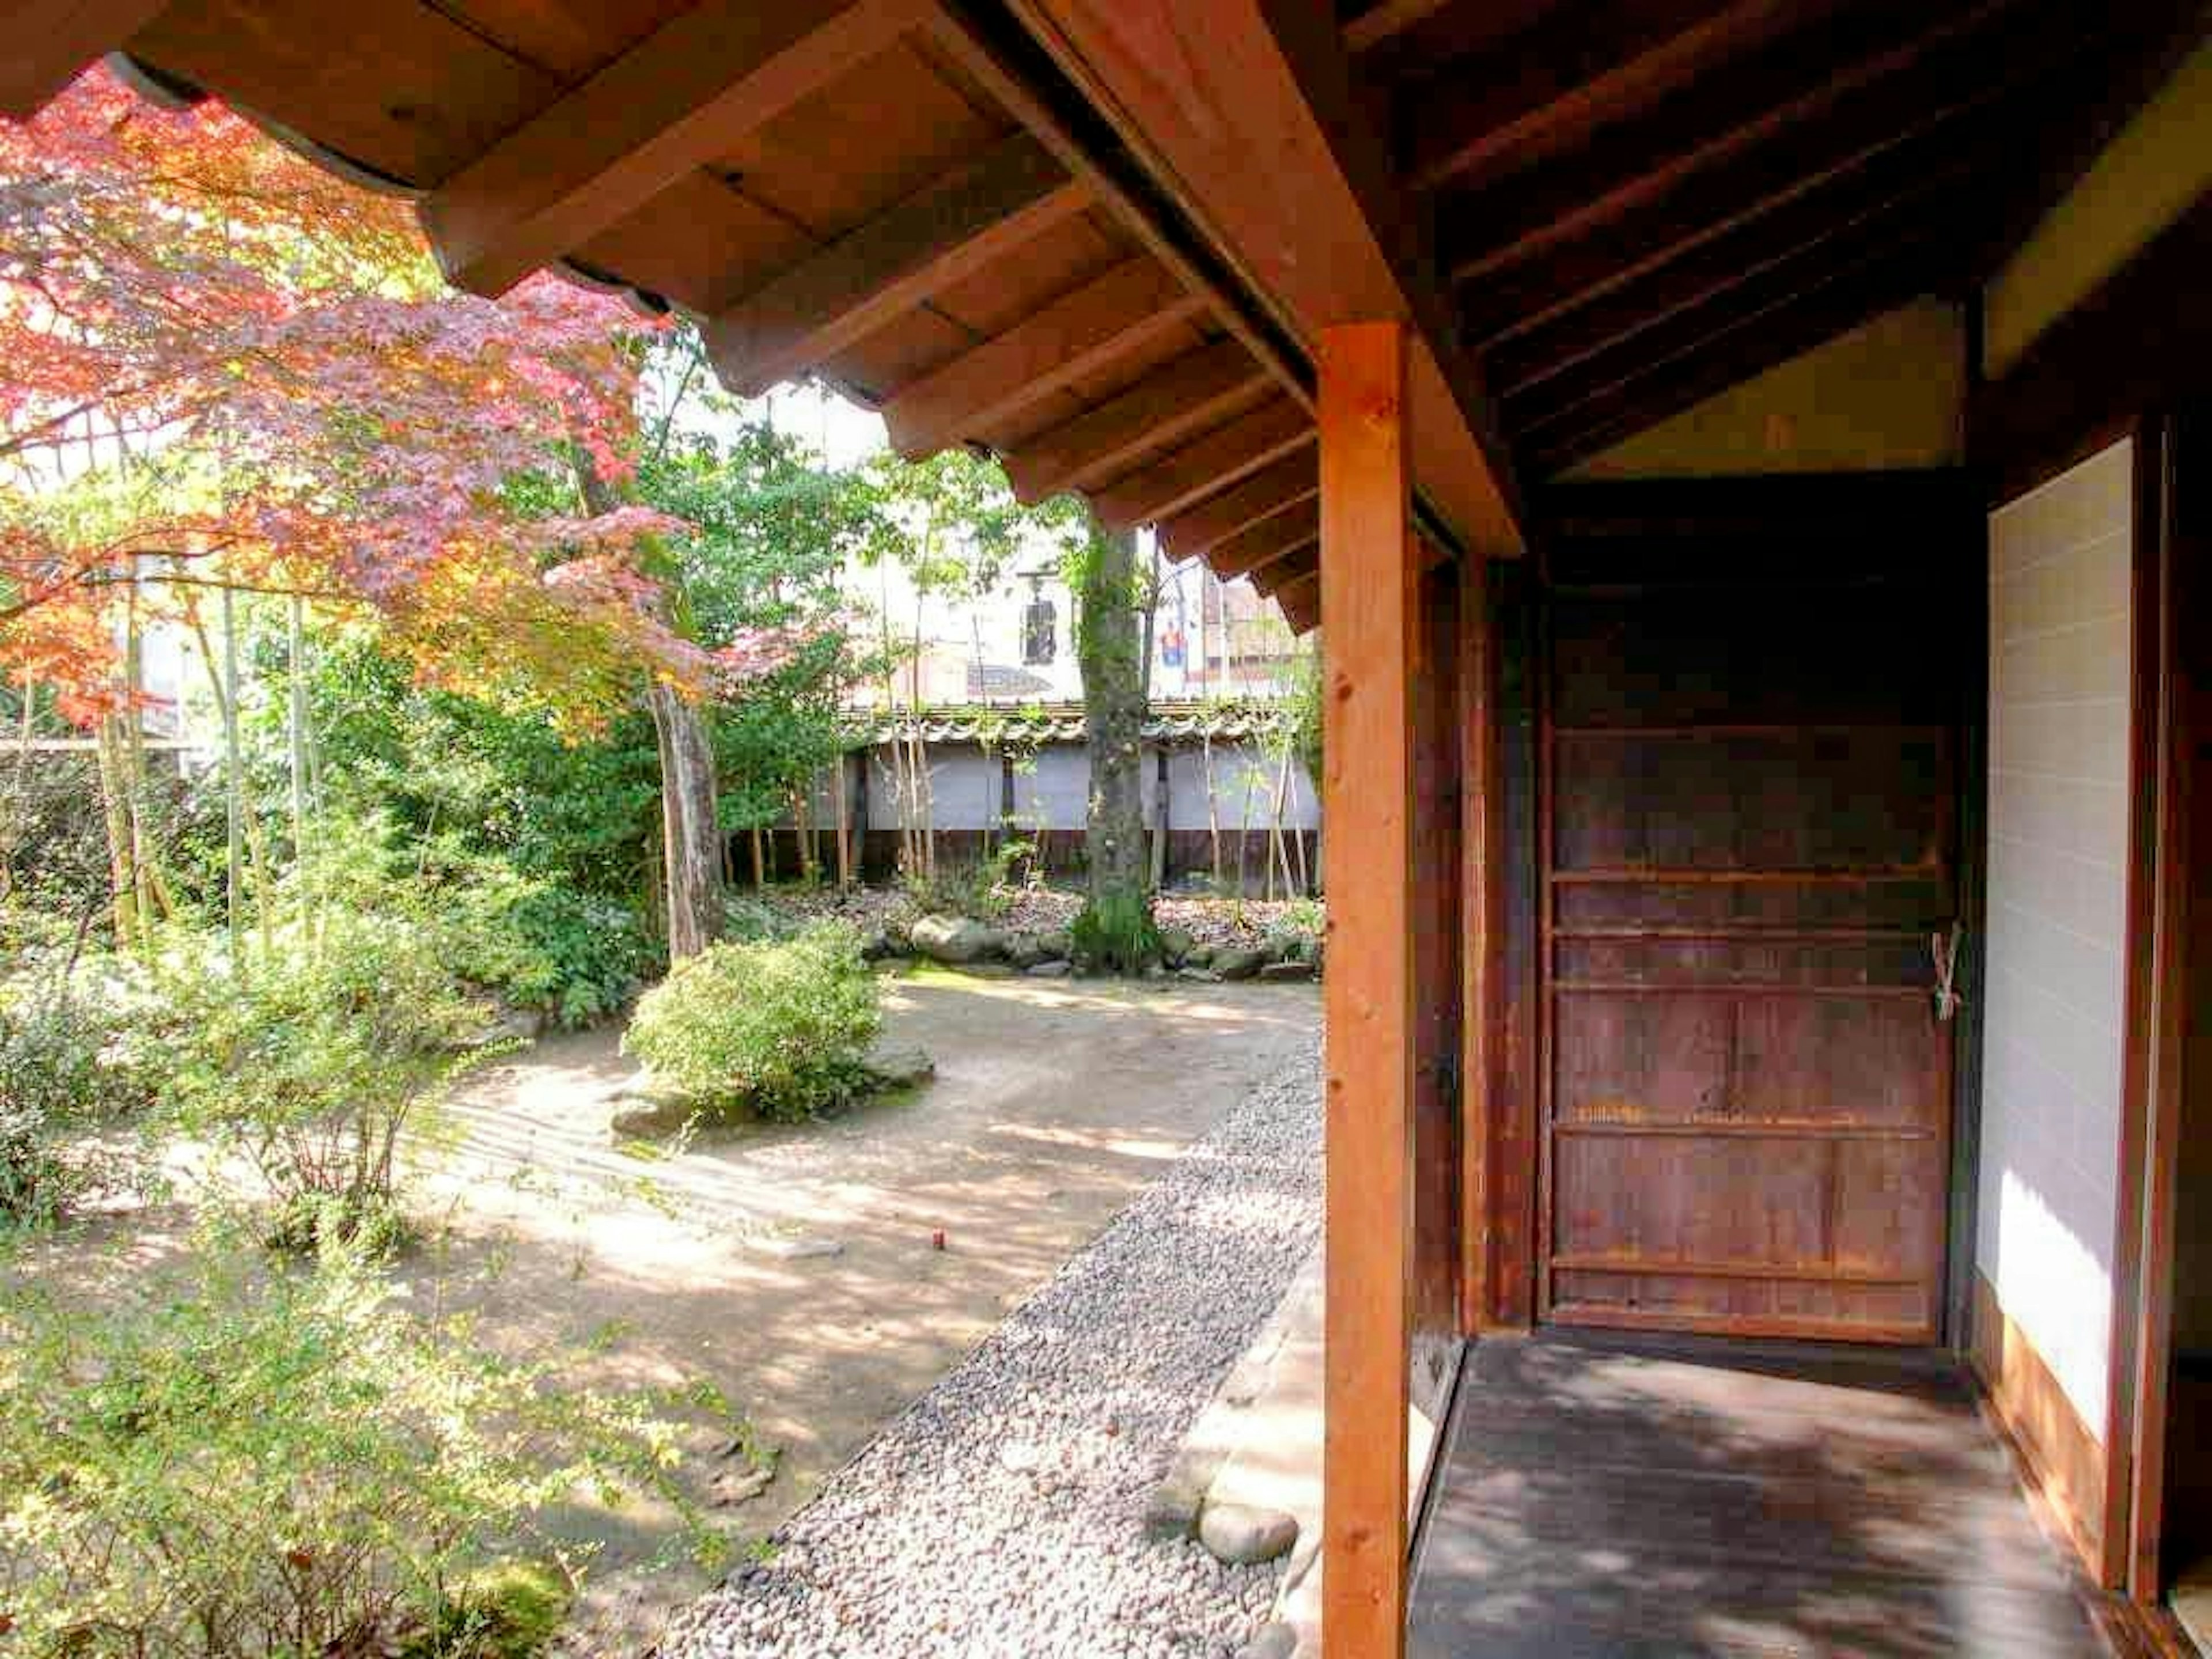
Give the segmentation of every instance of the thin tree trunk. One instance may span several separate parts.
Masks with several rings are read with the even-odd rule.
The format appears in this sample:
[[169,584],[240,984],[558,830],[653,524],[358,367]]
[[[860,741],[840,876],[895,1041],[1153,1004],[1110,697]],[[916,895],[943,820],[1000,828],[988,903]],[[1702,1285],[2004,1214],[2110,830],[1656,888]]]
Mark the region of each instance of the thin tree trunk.
[[310,851],[307,830],[307,753],[308,708],[307,691],[303,599],[295,594],[289,602],[288,624],[289,700],[290,816],[295,847],[295,867],[300,890],[300,917],[303,942],[312,944],[314,921]]
[[654,724],[660,763],[667,939],[672,963],[701,952],[718,937],[721,925],[720,840],[715,820],[716,790],[711,746],[702,711],[656,677],[648,686],[648,702]]
[[137,879],[132,860],[132,835],[117,751],[118,745],[115,716],[103,716],[96,731],[96,763],[109,855],[112,914],[118,949],[128,954],[139,947],[140,915],[137,904]]
[[[219,684],[212,661],[206,662],[211,684],[216,684],[224,746],[226,826],[226,909],[234,975],[241,971],[244,964],[244,810],[238,718],[238,684],[234,592],[227,583],[221,594],[225,659]],[[208,643],[195,605],[191,614],[204,659],[208,659]]]
[[[1094,525],[1090,549],[1083,562],[1079,658],[1085,696],[1090,780],[1086,829],[1090,910],[1096,918],[1113,920],[1116,931],[1130,930],[1117,944],[1135,951],[1142,948],[1141,933],[1148,933],[1149,891],[1142,792],[1142,731],[1146,711],[1145,671],[1134,587],[1134,537],[1128,532],[1106,532]],[[1129,969],[1141,964],[1131,959],[1113,965]]]
[[752,885],[757,890],[766,887],[766,878],[763,828],[756,823],[750,828],[750,836]]
[[[1209,728],[1202,735],[1202,764],[1206,793],[1212,862],[1212,874],[1215,893],[1220,892],[1224,873],[1220,826],[1212,748],[1212,735]],[[1201,628],[1203,624],[1203,612],[1201,608]]]
[[832,773],[832,800],[836,820],[836,849],[838,889],[842,892],[852,886],[852,847],[850,805],[848,798],[847,757],[841,748],[833,763]]

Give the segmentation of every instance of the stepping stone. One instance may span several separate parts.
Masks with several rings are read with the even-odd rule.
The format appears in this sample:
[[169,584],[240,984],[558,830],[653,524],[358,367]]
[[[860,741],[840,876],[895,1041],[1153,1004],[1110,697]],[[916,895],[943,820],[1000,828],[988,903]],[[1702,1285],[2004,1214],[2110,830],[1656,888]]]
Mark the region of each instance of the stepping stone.
[[1282,1511],[1233,1504],[1208,1504],[1200,1516],[1199,1540],[1218,1559],[1229,1565],[1255,1565],[1271,1561],[1288,1553],[1297,1540],[1299,1525],[1294,1516]]

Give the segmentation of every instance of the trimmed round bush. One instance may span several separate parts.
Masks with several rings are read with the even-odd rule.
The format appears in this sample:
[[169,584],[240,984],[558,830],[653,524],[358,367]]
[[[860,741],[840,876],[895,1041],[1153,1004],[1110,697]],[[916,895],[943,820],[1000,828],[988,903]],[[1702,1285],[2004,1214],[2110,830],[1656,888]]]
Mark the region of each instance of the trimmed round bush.
[[824,922],[785,941],[724,942],[677,964],[664,981],[641,996],[623,1044],[646,1066],[654,1085],[696,1101],[703,1111],[797,1121],[845,1104],[862,1086],[866,1054],[881,1027],[880,988],[861,957],[859,936],[845,926]]

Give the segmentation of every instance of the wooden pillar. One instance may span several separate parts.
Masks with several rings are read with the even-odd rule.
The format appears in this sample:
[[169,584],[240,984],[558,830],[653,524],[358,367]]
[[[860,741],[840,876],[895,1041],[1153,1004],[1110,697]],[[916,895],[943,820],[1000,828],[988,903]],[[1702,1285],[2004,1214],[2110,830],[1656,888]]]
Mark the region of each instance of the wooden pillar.
[[1461,1334],[1472,1339],[1487,1321],[1490,1288],[1492,1079],[1498,1061],[1498,976],[1493,969],[1504,934],[1498,860],[1502,847],[1502,794],[1497,778],[1495,645],[1487,562],[1472,556],[1462,565],[1459,609],[1458,726],[1461,750],[1462,1131]]
[[1412,1157],[1414,1091],[1413,905],[1413,679],[1418,667],[1419,562],[1412,534],[1404,408],[1407,343],[1400,324],[1345,325],[1323,331],[1320,355],[1321,586],[1327,732],[1323,802],[1338,880],[1331,889],[1325,990],[1326,1282],[1322,1652],[1325,1659],[1395,1659],[1404,1649],[1409,1489],[1407,1459]]

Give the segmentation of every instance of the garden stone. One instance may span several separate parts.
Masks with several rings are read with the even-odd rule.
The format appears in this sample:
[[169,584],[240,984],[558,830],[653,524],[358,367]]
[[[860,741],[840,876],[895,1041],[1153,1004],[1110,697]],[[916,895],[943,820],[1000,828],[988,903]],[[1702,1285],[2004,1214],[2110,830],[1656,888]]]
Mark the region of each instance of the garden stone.
[[1176,969],[1176,976],[1180,979],[1196,982],[1211,983],[1219,983],[1223,975],[1206,968],[1192,966],[1185,966]]
[[1313,967],[1305,961],[1293,957],[1267,963],[1261,967],[1259,976],[1263,980],[1296,981],[1310,980],[1314,975]]
[[1010,937],[1005,947],[1006,957],[1015,968],[1025,969],[1051,958],[1055,953],[1041,936],[1034,933],[1018,933]]
[[774,1480],[775,1469],[771,1466],[719,1472],[708,1483],[708,1502],[718,1507],[730,1507],[750,1500],[763,1492]]
[[1066,959],[1053,959],[1036,963],[1024,970],[1027,976],[1038,979],[1057,979],[1067,977],[1071,971],[1071,964]]
[[1188,967],[1206,967],[1211,964],[1214,957],[1216,946],[1202,941],[1194,943],[1184,954],[1183,965]]
[[1240,1650],[1236,1659],[1292,1659],[1297,1650],[1297,1636],[1295,1627],[1278,1620],[1266,1626],[1254,1640]]
[[963,965],[997,953],[1003,947],[1004,936],[996,930],[969,918],[932,915],[921,918],[912,926],[910,935],[913,945],[921,953],[943,964]]
[[1213,969],[1222,979],[1235,981],[1249,979],[1257,975],[1267,962],[1266,953],[1255,946],[1230,946],[1216,951],[1212,965]]
[[868,1056],[864,1065],[872,1088],[884,1091],[916,1086],[932,1080],[938,1071],[933,1059],[925,1050],[913,1047],[879,1048]]
[[1195,947],[1195,939],[1188,931],[1178,927],[1170,927],[1161,930],[1159,936],[1163,957],[1170,966],[1181,965],[1188,959]]
[[1298,1526],[1294,1516],[1280,1510],[1231,1504],[1210,1504],[1200,1512],[1199,1538],[1208,1552],[1224,1563],[1234,1565],[1256,1565],[1274,1559],[1288,1553],[1297,1540]]
[[957,964],[959,971],[970,977],[990,979],[1003,979],[1013,976],[1018,969],[1005,961],[989,960],[975,960]]
[[896,948],[886,930],[878,927],[863,938],[860,947],[862,959],[872,963],[883,960],[895,954]]
[[698,1110],[695,1102],[675,1097],[657,1097],[646,1093],[622,1092],[613,1097],[608,1131],[614,1139],[649,1139],[676,1133],[690,1122]]

